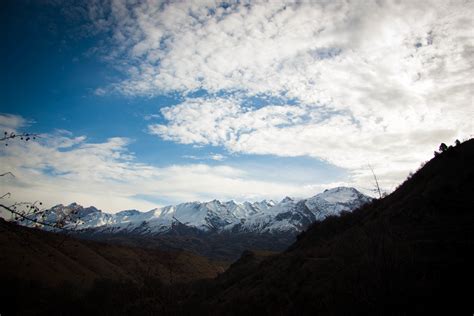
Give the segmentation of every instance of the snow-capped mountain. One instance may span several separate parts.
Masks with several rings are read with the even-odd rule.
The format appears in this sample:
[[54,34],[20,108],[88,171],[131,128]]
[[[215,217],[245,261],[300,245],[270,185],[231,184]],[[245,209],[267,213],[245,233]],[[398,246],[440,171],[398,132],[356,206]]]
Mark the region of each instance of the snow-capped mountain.
[[270,233],[286,232],[297,233],[303,230],[316,220],[321,220],[330,215],[336,215],[343,211],[351,211],[370,201],[372,199],[353,188],[343,187],[333,188],[310,198],[297,200],[287,197],[278,203],[271,201],[237,203],[233,201],[223,202],[216,200],[205,202],[191,202],[157,208],[144,213],[136,210],[127,210],[113,214],[105,213],[93,207],[86,208],[74,203],[67,206],[61,205],[55,206],[46,212],[45,221],[52,222],[63,219],[66,228],[82,231],[83,230],[106,233],[128,233],[144,235],[158,235],[170,231],[175,225],[179,224],[194,228],[204,232],[237,232]]
[[308,199],[297,200],[287,197],[266,212],[262,212],[250,217],[239,224],[226,228],[235,231],[258,232],[263,232],[272,233],[280,231],[285,231],[299,233],[316,220],[321,220],[331,215],[337,215],[343,211],[351,211],[370,201],[370,197],[366,196],[353,188],[341,187],[331,189],[327,190]]

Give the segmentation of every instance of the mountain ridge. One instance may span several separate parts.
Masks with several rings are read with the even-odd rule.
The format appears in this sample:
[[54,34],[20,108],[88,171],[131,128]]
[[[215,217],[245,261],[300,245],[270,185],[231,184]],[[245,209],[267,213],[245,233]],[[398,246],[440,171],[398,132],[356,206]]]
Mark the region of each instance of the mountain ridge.
[[60,204],[55,206],[45,212],[45,221],[54,222],[61,217],[69,217],[65,222],[64,228],[77,231],[93,230],[97,232],[124,232],[147,235],[162,234],[168,232],[176,222],[205,232],[240,231],[263,233],[282,232],[299,233],[316,220],[345,211],[350,211],[370,201],[372,199],[353,188],[345,187],[338,187],[325,191],[307,199],[295,199],[287,197],[278,203],[272,201],[248,202],[238,203],[232,200],[223,202],[218,200],[214,200],[206,202],[189,202],[157,208],[144,212],[133,210],[125,210],[112,214],[101,211],[93,206],[83,207],[74,202],[67,206]]

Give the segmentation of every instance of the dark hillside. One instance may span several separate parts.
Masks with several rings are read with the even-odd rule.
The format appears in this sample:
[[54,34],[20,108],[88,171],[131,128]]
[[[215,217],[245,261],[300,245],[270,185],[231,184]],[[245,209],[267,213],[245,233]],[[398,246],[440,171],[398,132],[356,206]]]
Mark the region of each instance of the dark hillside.
[[250,249],[258,251],[261,250],[280,252],[286,249],[295,239],[295,235],[286,233],[279,234],[234,232],[216,233],[204,233],[195,228],[185,226],[178,224],[165,234],[153,236],[145,236],[129,234],[94,234],[80,233],[75,236],[81,239],[87,239],[128,246],[133,247],[139,246],[151,249],[169,250],[172,251],[182,250],[209,258],[213,260],[231,262],[237,260],[244,251]]
[[[124,306],[125,302],[136,304],[145,297],[154,296],[153,309],[159,311],[164,300],[173,293],[165,289],[171,284],[184,283],[200,279],[212,278],[224,270],[224,266],[211,262],[207,259],[184,251],[163,251],[80,240],[63,235],[23,227],[0,220],[0,294],[2,298],[0,306],[0,315],[22,314],[87,314],[91,312],[100,314],[106,311],[110,313],[129,313],[128,308],[132,308],[137,312],[141,311],[135,306]],[[142,303],[146,307],[149,303]]]
[[[461,311],[469,315],[474,312],[474,294],[472,288],[474,274],[474,140],[470,140],[435,157],[390,195],[356,211],[315,223],[284,253],[267,258],[259,263],[254,260],[241,260],[241,264],[235,265],[213,282],[200,286],[206,288],[194,292],[185,309],[199,307],[202,313],[229,314],[307,315],[388,314],[404,315],[411,314],[456,314]],[[246,270],[246,261],[253,267]]]

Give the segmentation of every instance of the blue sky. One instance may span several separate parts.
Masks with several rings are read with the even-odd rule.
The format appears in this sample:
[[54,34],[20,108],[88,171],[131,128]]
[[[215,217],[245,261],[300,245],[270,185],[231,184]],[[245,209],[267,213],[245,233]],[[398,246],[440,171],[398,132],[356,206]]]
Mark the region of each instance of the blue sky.
[[12,200],[42,200],[49,204],[77,202],[113,211],[129,208],[147,209],[159,205],[214,198],[243,200],[280,199],[287,195],[305,197],[335,185],[353,185],[367,193],[373,185],[367,165],[371,164],[377,172],[384,188],[389,191],[429,156],[441,141],[449,142],[472,135],[472,18],[472,3],[453,2],[445,7],[426,4],[368,2],[360,4],[313,2],[299,5],[291,4],[189,2],[89,1],[63,4],[55,1],[9,1],[2,12],[1,89],[0,127],[9,131],[30,131],[43,134],[35,144],[12,143],[1,153],[2,167],[14,170],[16,179],[1,179]]

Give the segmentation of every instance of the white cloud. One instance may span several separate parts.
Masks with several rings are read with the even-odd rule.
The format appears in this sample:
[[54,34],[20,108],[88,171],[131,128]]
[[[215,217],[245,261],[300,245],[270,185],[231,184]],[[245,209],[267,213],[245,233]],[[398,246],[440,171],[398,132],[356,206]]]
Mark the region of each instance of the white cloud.
[[18,129],[27,125],[32,122],[27,120],[20,116],[11,114],[4,114],[0,113],[0,131],[1,133],[8,132],[16,132]]
[[98,88],[94,90],[94,94],[98,96],[102,96],[106,94],[107,92],[107,90],[103,88]]
[[[260,2],[233,4],[225,9],[212,1],[165,3],[153,1],[136,4],[128,1],[113,1],[109,7],[98,6],[104,13],[99,17],[94,13],[94,21],[107,21],[112,30],[114,50],[108,56],[113,60],[120,58],[120,65],[130,77],[116,86],[124,93],[137,94],[156,94],[175,91],[189,92],[201,88],[211,92],[227,90],[243,90],[249,93],[285,94],[309,102],[321,101],[333,107],[363,107],[362,112],[381,103],[385,107],[417,96],[433,88],[434,79],[441,80],[446,74],[457,75],[465,82],[469,74],[457,72],[472,70],[472,60],[469,55],[472,50],[473,4],[465,1],[440,2],[386,1],[344,2],[340,1],[313,1],[304,3]],[[446,77],[445,83],[450,85],[454,83]]]
[[222,161],[226,159],[226,156],[225,156],[221,154],[211,154],[210,157],[210,159],[217,161]]
[[[113,49],[106,58],[119,65],[128,77],[114,86],[121,93],[133,95],[154,95],[177,91],[183,94],[202,89],[215,96],[186,100],[181,104],[161,110],[167,123],[149,125],[150,132],[165,139],[186,144],[223,146],[232,152],[288,156],[309,155],[351,170],[357,183],[367,183],[372,178],[365,165],[371,163],[388,188],[392,188],[422,161],[428,159],[439,142],[453,142],[455,138],[465,138],[473,135],[474,39],[474,3],[469,1],[434,1],[313,1],[301,3],[269,2],[235,3],[225,8],[213,2],[147,2],[136,4],[114,1],[101,17],[113,34]],[[246,97],[263,95],[296,100],[296,104],[248,108],[242,104]],[[215,95],[235,95],[226,99]]]
[[211,153],[212,154],[202,156],[190,155],[183,155],[182,158],[194,160],[207,160],[222,161],[226,159],[227,158],[226,156],[221,154],[217,154]]
[[[269,154],[292,157],[305,155],[325,160],[335,165],[351,170],[354,184],[367,187],[371,185],[372,179],[368,164],[373,166],[386,189],[391,189],[406,177],[410,170],[415,170],[421,162],[430,158],[440,141],[451,142],[463,134],[442,120],[413,121],[408,116],[392,117],[397,122],[395,126],[387,124],[361,124],[344,112],[327,114],[316,105],[280,106],[267,106],[257,109],[240,106],[238,100],[215,98],[194,98],[169,108],[163,108],[162,113],[168,124],[153,124],[149,126],[150,133],[158,135],[164,139],[186,144],[195,144],[223,146],[231,152],[259,154]],[[402,130],[397,125],[405,125]],[[417,124],[412,127],[408,124]]]
[[[63,203],[77,202],[84,205],[92,205],[108,211],[117,211],[125,209],[136,208],[144,210],[159,206],[143,198],[144,196],[173,203],[197,200],[223,199],[254,200],[269,198],[279,199],[286,195],[301,196],[310,196],[323,189],[332,186],[319,183],[297,183],[289,181],[271,181],[259,178],[245,170],[225,165],[210,166],[202,163],[158,167],[136,162],[135,158],[127,149],[130,140],[116,137],[100,143],[88,143],[85,137],[74,137],[63,132],[44,136],[39,140],[32,142],[11,142],[9,147],[1,149],[0,162],[3,170],[13,172],[16,177],[4,177],[0,179],[3,193],[10,192],[12,197],[4,199],[7,202],[40,200],[47,206]],[[222,156],[214,154],[208,158],[219,160]]]

